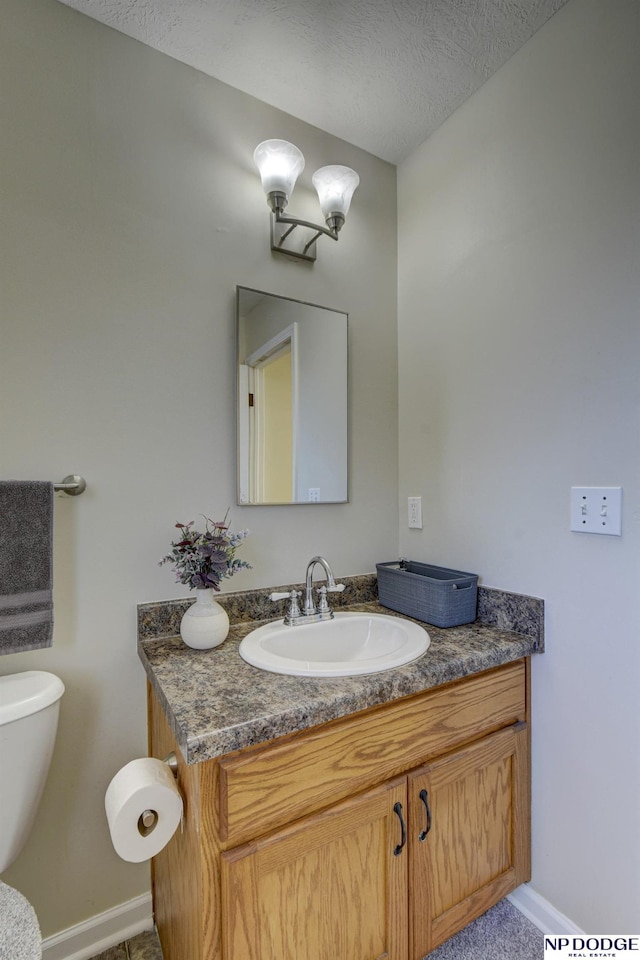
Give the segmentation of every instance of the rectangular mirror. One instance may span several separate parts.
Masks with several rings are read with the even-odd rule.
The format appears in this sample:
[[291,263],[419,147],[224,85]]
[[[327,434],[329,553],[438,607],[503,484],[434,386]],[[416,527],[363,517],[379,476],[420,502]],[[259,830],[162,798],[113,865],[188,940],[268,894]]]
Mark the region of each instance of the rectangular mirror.
[[336,310],[237,286],[237,443],[238,503],[242,505],[348,502],[348,315]]

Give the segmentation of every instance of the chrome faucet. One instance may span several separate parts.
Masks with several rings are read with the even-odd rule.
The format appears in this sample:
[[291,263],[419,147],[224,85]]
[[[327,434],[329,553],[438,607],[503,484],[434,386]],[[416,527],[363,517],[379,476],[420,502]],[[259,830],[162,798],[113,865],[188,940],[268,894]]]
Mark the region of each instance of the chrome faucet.
[[[279,593],[272,593],[269,598],[273,601],[284,599],[290,599],[289,609],[284,619],[284,625],[292,625],[315,622],[332,619],[334,615],[327,601],[327,592],[343,592],[346,586],[341,583],[336,583],[332,570],[326,559],[320,556],[315,556],[310,560],[306,571],[305,594],[302,613],[297,602],[300,592],[295,589],[289,592]],[[319,598],[317,608],[313,596],[313,571],[317,564],[321,564],[326,576],[326,584],[318,588]]]
[[[327,593],[340,593],[344,588],[344,583],[336,583],[333,571],[324,557],[312,557],[307,566],[307,574],[304,595],[304,617],[315,617],[319,620],[331,620],[333,613],[327,602]],[[327,586],[319,588],[320,599],[317,610],[313,598],[313,569],[318,562],[327,576]]]

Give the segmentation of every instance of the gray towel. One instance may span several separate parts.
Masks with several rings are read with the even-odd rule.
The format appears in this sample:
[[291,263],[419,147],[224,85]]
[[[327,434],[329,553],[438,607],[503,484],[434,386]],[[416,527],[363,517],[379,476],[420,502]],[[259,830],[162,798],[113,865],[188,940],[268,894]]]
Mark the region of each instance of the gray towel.
[[31,650],[51,646],[53,629],[52,573],[53,519],[53,484],[39,481],[1,481],[0,486],[0,654]]

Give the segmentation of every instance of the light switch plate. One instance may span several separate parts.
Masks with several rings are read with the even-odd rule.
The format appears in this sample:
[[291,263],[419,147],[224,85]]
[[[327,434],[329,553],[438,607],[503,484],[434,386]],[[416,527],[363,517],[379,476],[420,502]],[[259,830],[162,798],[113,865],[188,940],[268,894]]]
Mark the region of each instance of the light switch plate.
[[621,521],[622,487],[571,487],[571,531],[579,532],[621,536]]

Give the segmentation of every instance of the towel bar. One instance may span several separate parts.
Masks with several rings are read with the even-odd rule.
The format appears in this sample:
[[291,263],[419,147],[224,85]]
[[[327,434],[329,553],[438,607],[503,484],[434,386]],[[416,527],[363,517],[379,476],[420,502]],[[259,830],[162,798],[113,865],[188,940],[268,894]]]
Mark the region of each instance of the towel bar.
[[76,496],[82,494],[86,488],[86,482],[82,476],[78,475],[69,475],[64,478],[62,482],[54,484],[54,491],[61,491],[70,496]]

